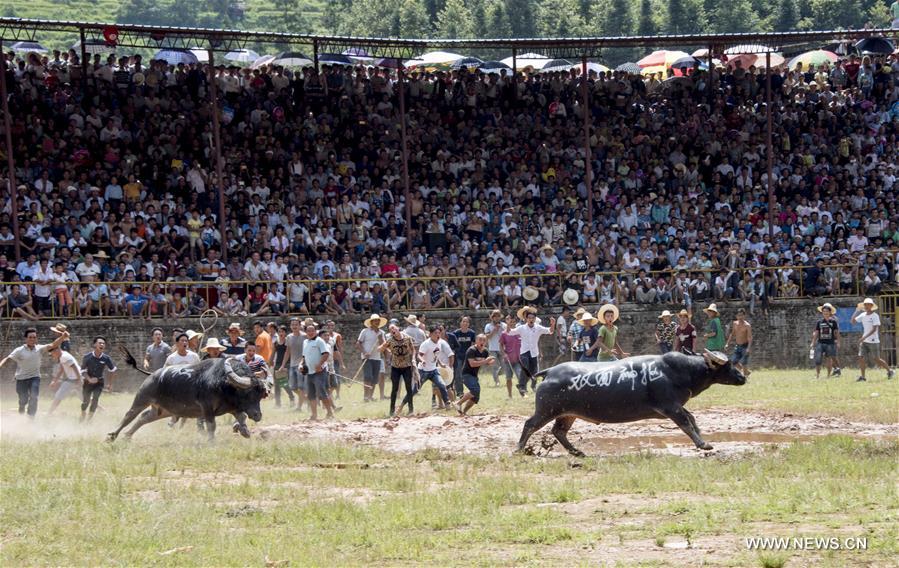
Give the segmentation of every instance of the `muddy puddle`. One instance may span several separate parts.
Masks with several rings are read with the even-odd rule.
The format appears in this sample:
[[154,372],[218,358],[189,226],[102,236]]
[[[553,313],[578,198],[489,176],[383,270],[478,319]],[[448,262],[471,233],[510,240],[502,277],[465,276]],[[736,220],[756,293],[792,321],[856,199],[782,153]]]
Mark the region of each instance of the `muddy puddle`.
[[[899,425],[853,422],[834,417],[810,417],[784,413],[723,409],[705,409],[694,414],[704,437],[714,448],[711,453],[695,449],[690,439],[672,422],[665,420],[647,420],[635,423],[594,425],[583,421],[576,421],[569,434],[571,442],[589,455],[611,455],[646,451],[656,453],[692,456],[738,454],[771,446],[811,440],[818,436],[837,434],[877,440],[899,440]],[[258,432],[263,439],[282,439],[329,440],[373,446],[390,451],[405,453],[431,449],[453,453],[488,455],[513,452],[526,417],[510,415],[478,415],[466,417],[424,414],[408,417],[385,419],[360,419],[351,421],[314,423],[304,422],[260,428]],[[556,442],[547,426],[533,436],[529,444],[531,451],[537,455],[556,456],[567,455]]]

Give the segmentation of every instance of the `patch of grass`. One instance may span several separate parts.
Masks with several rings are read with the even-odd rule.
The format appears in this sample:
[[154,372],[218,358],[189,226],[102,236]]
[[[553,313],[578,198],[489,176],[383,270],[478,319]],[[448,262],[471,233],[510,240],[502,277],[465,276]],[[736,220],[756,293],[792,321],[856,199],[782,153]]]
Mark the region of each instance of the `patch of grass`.
[[761,553],[758,558],[760,566],[763,568],[783,568],[786,564],[788,559],[788,555],[781,553]]

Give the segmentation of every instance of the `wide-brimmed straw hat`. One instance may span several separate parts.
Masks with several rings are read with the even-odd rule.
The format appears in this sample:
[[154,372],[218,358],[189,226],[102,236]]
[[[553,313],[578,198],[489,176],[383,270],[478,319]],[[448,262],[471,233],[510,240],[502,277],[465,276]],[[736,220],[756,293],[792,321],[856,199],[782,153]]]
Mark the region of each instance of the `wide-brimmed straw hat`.
[[873,305],[872,310],[877,311],[878,307],[875,301],[871,298],[865,298],[862,302],[857,305],[858,310],[864,310],[866,305]]
[[588,325],[592,326],[597,324],[600,320],[588,312],[584,312],[577,321],[584,326]]
[[830,303],[826,303],[821,306],[817,306],[817,311],[821,312],[825,309],[829,309],[832,313],[835,313],[836,311],[835,307],[831,304]]
[[198,338],[201,340],[204,335],[203,333],[194,331],[190,329],[185,332],[187,336],[189,341],[193,340],[194,338]]
[[720,314],[715,303],[713,303],[708,307],[702,310],[708,313],[714,313],[716,316]]
[[586,311],[584,307],[580,307],[575,311],[574,315],[575,319],[578,319],[581,315],[585,313]]
[[376,323],[377,327],[380,328],[387,324],[388,320],[382,317],[378,314],[374,313],[367,319],[366,319],[364,323],[365,327],[370,327],[372,323]]
[[531,286],[526,286],[522,293],[523,298],[528,301],[532,301],[536,300],[539,296],[539,290]]
[[239,332],[243,331],[242,330],[239,322],[233,322],[227,327],[228,331],[229,331],[233,329],[238,331]]
[[412,314],[411,314],[404,318],[404,320],[409,324],[414,326],[418,326],[420,322],[419,321],[416,315]]
[[216,349],[221,351],[225,349],[225,347],[219,343],[218,338],[212,337],[206,341],[206,345],[199,350],[202,352],[207,352],[208,349]]
[[685,309],[682,309],[678,314],[678,316],[684,316],[690,318],[691,316],[689,312]]
[[673,317],[673,314],[668,310],[664,310],[658,317],[658,319],[661,319],[667,317]]
[[69,330],[65,324],[57,324],[49,328],[51,331],[58,334],[61,334]]
[[598,317],[600,322],[605,323],[605,314],[611,312],[613,315],[613,322],[618,320],[620,315],[618,307],[613,304],[605,304],[599,309],[598,313]]
[[573,305],[577,303],[579,299],[579,294],[577,290],[571,289],[566,289],[562,297],[562,301],[567,305]]
[[532,313],[537,314],[537,309],[532,306],[525,306],[519,309],[517,313],[517,317],[522,321],[526,321],[526,317],[528,313]]

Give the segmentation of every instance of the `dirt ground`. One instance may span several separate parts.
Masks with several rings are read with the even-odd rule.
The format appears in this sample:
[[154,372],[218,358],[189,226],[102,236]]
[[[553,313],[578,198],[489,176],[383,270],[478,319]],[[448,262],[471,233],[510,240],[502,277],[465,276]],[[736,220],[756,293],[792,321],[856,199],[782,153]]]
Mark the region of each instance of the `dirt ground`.
[[[895,439],[899,434],[899,425],[854,422],[835,417],[811,417],[779,412],[761,412],[721,408],[696,411],[695,417],[705,439],[715,447],[709,453],[695,449],[690,439],[673,423],[667,420],[647,420],[635,423],[594,425],[580,420],[575,423],[568,436],[572,443],[589,455],[607,455],[644,451],[655,453],[690,456],[737,454],[755,450],[766,444],[781,444],[831,434],[842,434],[860,438]],[[262,427],[255,431],[263,438],[321,439],[368,445],[391,451],[407,453],[430,449],[454,453],[459,452],[478,455],[493,455],[514,450],[526,417],[514,415],[476,415],[463,417],[448,414],[444,415],[418,415],[380,419],[360,419],[338,422],[302,422]],[[539,455],[557,455],[565,452],[552,436],[548,425],[534,435],[529,442],[529,450]]]

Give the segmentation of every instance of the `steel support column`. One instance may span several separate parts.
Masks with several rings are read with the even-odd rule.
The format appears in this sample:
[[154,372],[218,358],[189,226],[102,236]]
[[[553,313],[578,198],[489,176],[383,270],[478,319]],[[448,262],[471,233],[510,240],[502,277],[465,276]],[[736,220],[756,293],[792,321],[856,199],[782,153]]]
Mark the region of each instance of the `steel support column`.
[[219,206],[219,226],[221,241],[221,249],[223,262],[227,262],[228,258],[227,239],[226,235],[227,223],[225,216],[225,203],[223,161],[221,144],[220,117],[215,70],[214,49],[208,48],[208,75],[210,104],[212,113],[214,153]]
[[408,156],[405,101],[404,66],[401,62],[398,69],[398,89],[402,162],[402,175],[405,203],[406,244],[407,250],[411,250],[412,244],[412,208],[408,164]]
[[769,235],[773,240],[774,232],[774,209],[775,203],[773,179],[772,113],[771,55],[770,51],[766,53],[766,120],[767,124],[766,131],[767,176],[768,206],[768,213]]
[[593,218],[593,194],[592,171],[592,155],[590,141],[590,128],[591,116],[589,99],[587,57],[585,54],[582,59],[581,95],[582,97],[583,111],[584,143],[585,157],[585,184],[587,196],[587,218],[592,230]]
[[2,69],[0,69],[0,97],[2,97],[2,108],[4,119],[5,142],[7,155],[8,179],[11,201],[11,219],[14,238],[14,251],[16,263],[21,260],[21,252],[17,202],[18,196],[15,175],[15,162],[13,154],[12,132],[12,117],[9,111],[6,77],[8,68],[5,55],[3,51],[2,38],[0,38],[0,61],[2,61]]

